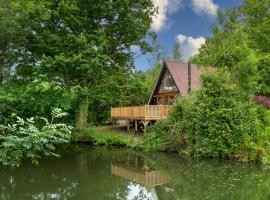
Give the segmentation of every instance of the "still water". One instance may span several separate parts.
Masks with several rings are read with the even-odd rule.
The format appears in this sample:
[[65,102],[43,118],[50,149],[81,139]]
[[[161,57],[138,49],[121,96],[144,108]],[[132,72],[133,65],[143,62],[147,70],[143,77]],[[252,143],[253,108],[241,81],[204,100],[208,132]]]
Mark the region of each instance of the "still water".
[[227,161],[219,161],[185,158],[181,158],[177,155],[170,155],[161,153],[155,154],[144,154],[131,150],[121,149],[110,149],[103,147],[95,147],[84,145],[73,145],[62,152],[61,158],[42,159],[37,166],[24,162],[21,167],[17,168],[0,167],[0,200],[30,200],[34,199],[41,200],[53,199],[58,200],[148,200],[199,200],[203,199],[226,200],[253,200],[270,199],[270,170],[261,168],[260,166],[253,164],[234,163]]

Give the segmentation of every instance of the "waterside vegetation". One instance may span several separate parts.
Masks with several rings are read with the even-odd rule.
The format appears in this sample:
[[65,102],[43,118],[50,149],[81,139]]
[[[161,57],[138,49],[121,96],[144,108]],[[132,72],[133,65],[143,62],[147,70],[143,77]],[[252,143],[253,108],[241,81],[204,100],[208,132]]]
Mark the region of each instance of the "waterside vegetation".
[[[0,0],[0,82],[0,162],[9,165],[18,165],[23,158],[30,158],[35,164],[41,156],[58,156],[54,149],[59,145],[71,142],[90,142],[97,145],[137,147],[149,151],[176,151],[186,155],[247,161],[257,161],[266,164],[270,164],[270,122],[269,109],[270,87],[270,0],[245,0],[241,7],[220,12],[218,18],[219,23],[213,29],[213,36],[207,39],[197,55],[191,58],[190,62],[204,67],[211,66],[216,68],[216,72],[202,75],[202,88],[186,97],[180,97],[174,105],[168,119],[159,121],[140,139],[97,127],[110,121],[110,108],[114,106],[125,106],[146,104],[164,59],[169,59],[178,61],[182,59],[179,45],[176,45],[171,56],[155,43],[156,35],[151,29],[152,17],[158,13],[151,0],[125,1],[98,1],[93,2],[81,0]],[[143,53],[152,52],[151,68],[144,72],[137,71],[134,66],[134,46]]]
[[73,135],[73,142],[80,143],[90,143],[96,145],[102,145],[110,147],[114,146],[115,147],[126,147],[135,148],[139,145],[141,141],[140,137],[135,135],[135,131],[132,135],[130,131],[128,134],[124,128],[124,130],[120,128],[113,128],[109,126],[100,126],[96,127],[89,127],[84,130],[85,131],[79,132],[74,132]]

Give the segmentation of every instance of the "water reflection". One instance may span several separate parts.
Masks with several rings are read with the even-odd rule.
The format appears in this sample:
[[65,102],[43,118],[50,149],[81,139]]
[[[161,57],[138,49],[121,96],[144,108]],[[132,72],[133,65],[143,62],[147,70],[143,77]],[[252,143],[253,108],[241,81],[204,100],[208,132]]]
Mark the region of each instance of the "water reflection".
[[118,161],[117,159],[113,159],[112,163],[111,164],[111,173],[114,175],[121,177],[139,184],[148,188],[151,187],[156,186],[163,185],[168,183],[167,177],[161,174],[161,172],[150,168],[147,166],[146,161],[143,157],[135,154],[129,154],[124,161]]
[[222,199],[253,200],[270,199],[270,173],[268,169],[263,169],[256,165],[235,163],[209,160],[180,159],[178,155],[154,154],[149,154],[145,155],[140,153],[128,150],[111,150],[101,147],[95,148],[80,145],[71,147],[64,151],[63,156],[59,159],[43,159],[38,166],[25,162],[21,168],[12,168],[0,167],[0,200],[27,200],[36,199],[40,200],[55,199],[63,200],[67,199],[86,200],[165,200],[173,200],[184,199],[188,200],[201,199]]

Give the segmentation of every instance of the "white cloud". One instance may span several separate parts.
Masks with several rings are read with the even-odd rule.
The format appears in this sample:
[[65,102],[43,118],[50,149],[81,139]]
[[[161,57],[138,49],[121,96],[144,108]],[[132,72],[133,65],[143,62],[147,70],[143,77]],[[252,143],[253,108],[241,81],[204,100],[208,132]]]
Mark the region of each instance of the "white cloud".
[[161,30],[163,28],[165,28],[169,26],[168,23],[168,15],[177,11],[180,7],[182,0],[152,0],[156,8],[157,6],[158,10],[158,13],[152,18],[153,22],[151,28],[152,30],[157,32]]
[[168,12],[171,13],[177,12],[182,6],[182,0],[169,0],[168,8]]
[[180,34],[176,36],[176,40],[180,43],[178,44],[182,44],[186,41],[187,37],[187,36]]
[[217,14],[217,12],[219,8],[219,6],[212,1],[214,0],[192,0],[192,8],[196,13],[201,14],[206,14],[211,17],[215,17]]
[[203,37],[193,38],[193,37],[180,34],[176,36],[177,43],[178,42],[181,46],[181,48],[184,60],[186,61],[191,57],[197,54],[200,47],[204,44],[205,44],[205,38]]

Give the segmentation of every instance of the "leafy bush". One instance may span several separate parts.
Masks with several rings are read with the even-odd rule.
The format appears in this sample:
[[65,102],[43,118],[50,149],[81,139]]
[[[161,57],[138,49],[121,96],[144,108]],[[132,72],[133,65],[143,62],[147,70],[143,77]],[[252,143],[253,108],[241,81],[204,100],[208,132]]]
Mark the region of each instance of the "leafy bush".
[[[38,159],[43,155],[48,156],[60,156],[55,153],[56,145],[64,144],[69,142],[71,138],[71,131],[72,127],[65,124],[59,123],[54,123],[55,120],[63,117],[68,115],[60,109],[53,109],[51,115],[52,113],[52,118],[50,122],[45,118],[40,117],[35,119],[34,117],[25,119],[18,117],[16,123],[6,126],[6,130],[4,130],[0,136],[0,161],[5,165],[19,165],[23,158],[30,158],[32,162],[37,163]],[[42,123],[37,121],[40,120],[46,125],[41,125]]]
[[3,87],[0,87],[0,124],[5,124],[12,123],[12,115],[21,116],[25,118],[30,118],[33,116],[38,116],[49,117],[50,112],[52,107],[61,108],[70,114],[69,116],[65,118],[65,121],[72,122],[73,118],[75,114],[73,110],[74,105],[76,102],[76,88],[70,88],[64,87],[62,81],[45,81],[37,80],[33,82],[26,85],[20,84],[7,84]]
[[[102,131],[96,131],[96,130],[92,128],[88,128],[82,133],[84,139],[81,138],[78,140],[82,141],[82,140],[90,142],[96,145],[115,146],[128,146],[130,147],[135,145],[135,141],[131,138],[123,135],[119,135],[119,134],[107,131],[106,132]],[[75,133],[78,134],[80,133]]]
[[[230,74],[225,71],[203,75],[203,88],[198,92],[186,97],[182,97],[177,101],[172,110],[169,118],[166,122],[158,123],[151,133],[144,140],[145,147],[156,147],[161,150],[168,149],[172,146],[177,150],[190,155],[210,157],[227,158],[242,160],[255,160],[266,161],[269,151],[268,147],[269,145],[270,131],[269,127],[270,123],[270,113],[263,107],[255,104],[249,95],[238,90],[236,86],[231,83]],[[155,145],[160,143],[160,147]]]
[[178,151],[181,147],[185,146],[185,142],[181,139],[182,135],[178,134],[174,134],[176,133],[174,131],[179,124],[170,119],[166,120],[161,120],[157,122],[152,126],[150,128],[148,132],[143,137],[142,143],[138,146],[141,148],[147,151]]

